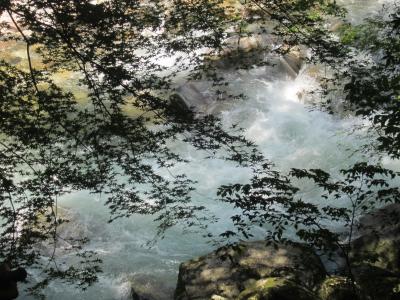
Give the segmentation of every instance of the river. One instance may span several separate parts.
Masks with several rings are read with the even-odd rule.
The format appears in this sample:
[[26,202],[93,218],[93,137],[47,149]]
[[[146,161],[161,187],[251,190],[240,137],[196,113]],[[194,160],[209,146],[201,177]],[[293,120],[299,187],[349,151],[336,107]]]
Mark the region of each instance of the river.
[[[199,234],[194,233],[182,234],[181,228],[174,228],[169,231],[164,239],[156,242],[151,249],[145,244],[154,237],[156,229],[150,217],[134,216],[128,219],[120,219],[108,225],[109,212],[103,205],[104,199],[84,192],[77,192],[64,197],[58,203],[74,216],[69,229],[73,234],[81,233],[86,235],[91,239],[87,248],[97,251],[104,262],[103,267],[104,272],[99,275],[99,282],[85,291],[75,289],[70,286],[52,283],[46,291],[48,299],[66,300],[75,299],[99,300],[104,299],[128,299],[132,287],[140,293],[148,293],[159,299],[172,299],[177,279],[179,263],[210,251],[214,248]],[[349,133],[353,127],[362,121],[351,117],[339,118],[319,111],[311,110],[299,97],[305,91],[315,89],[318,85],[315,79],[303,72],[295,79],[288,78],[266,79],[263,75],[265,70],[261,68],[229,75],[236,89],[245,93],[248,98],[246,102],[236,103],[220,113],[226,124],[238,122],[246,129],[246,136],[257,143],[265,156],[275,163],[278,169],[285,171],[292,167],[303,168],[318,167],[334,173],[360,158],[362,154],[350,155],[351,151],[358,148],[362,141]],[[221,219],[212,229],[222,231],[231,227],[230,216],[232,209],[214,200],[217,187],[227,182],[243,182],[248,178],[248,174],[223,161],[204,159],[204,154],[194,152],[190,147],[179,144],[179,152],[192,162],[188,164],[176,166],[171,172],[184,172],[199,181],[197,193],[193,194],[194,201],[202,202]],[[349,10],[349,21],[356,23],[379,10],[384,0],[340,0]],[[31,299],[21,290],[21,299]],[[166,171],[164,176],[170,176]]]

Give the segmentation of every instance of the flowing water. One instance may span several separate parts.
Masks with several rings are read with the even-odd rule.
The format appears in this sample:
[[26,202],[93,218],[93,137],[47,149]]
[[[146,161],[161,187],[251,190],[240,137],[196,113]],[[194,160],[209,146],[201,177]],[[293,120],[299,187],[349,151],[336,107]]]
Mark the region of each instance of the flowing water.
[[[183,234],[180,228],[174,228],[168,232],[165,238],[159,241],[150,249],[145,244],[155,236],[156,229],[150,217],[136,216],[106,224],[109,217],[108,211],[103,204],[104,199],[80,191],[60,199],[59,204],[73,214],[70,231],[74,234],[86,234],[91,239],[88,249],[96,250],[104,262],[99,282],[84,292],[57,283],[50,286],[46,293],[49,299],[128,299],[132,286],[140,293],[148,292],[158,299],[172,299],[177,278],[179,263],[208,252],[213,249],[201,235],[193,233]],[[351,151],[356,149],[363,142],[349,134],[354,125],[361,121],[353,118],[338,118],[319,111],[312,111],[298,97],[306,91],[316,89],[317,81],[303,72],[296,79],[284,78],[273,80],[265,79],[266,69],[258,69],[229,75],[233,86],[248,96],[248,101],[233,104],[220,114],[226,124],[239,122],[246,130],[247,137],[258,144],[267,158],[274,162],[278,169],[285,171],[292,167],[303,168],[317,167],[333,172],[349,165],[360,157],[350,155]],[[175,145],[181,154],[192,161],[187,165],[176,166],[171,172],[185,172],[190,177],[199,180],[197,192],[193,194],[193,199],[204,204],[221,219],[212,229],[220,233],[231,226],[230,216],[232,209],[214,200],[217,187],[224,183],[245,181],[250,175],[225,162],[217,160],[206,160],[203,153],[194,152],[190,146]],[[363,16],[376,12],[384,1],[340,0],[350,9],[349,20],[353,22],[359,22]],[[20,299],[30,299],[26,295]],[[167,171],[164,176],[170,176]]]
[[355,24],[360,23],[364,19],[372,16],[379,11],[387,11],[387,5],[389,5],[398,2],[395,0],[337,0],[336,2],[340,5],[344,6],[348,9],[348,13],[347,18],[350,22]]

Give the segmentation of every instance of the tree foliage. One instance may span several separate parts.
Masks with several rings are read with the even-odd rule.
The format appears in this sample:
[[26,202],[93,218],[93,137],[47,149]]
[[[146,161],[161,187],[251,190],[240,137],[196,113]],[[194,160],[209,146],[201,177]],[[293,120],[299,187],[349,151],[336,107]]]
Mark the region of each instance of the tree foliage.
[[[179,140],[203,151],[205,155],[235,161],[240,165],[253,164],[259,155],[253,144],[240,135],[226,132],[217,117],[201,116],[175,106],[169,99],[173,89],[173,78],[201,64],[197,53],[206,47],[219,48],[222,38],[225,14],[219,1],[151,1],[106,1],[96,5],[86,1],[51,1],[2,1],[1,12],[10,20],[1,26],[2,40],[26,44],[27,68],[18,68],[4,58],[0,63],[1,193],[1,216],[3,223],[0,255],[14,264],[43,269],[46,277],[32,288],[32,292],[43,287],[53,278],[69,282],[74,280],[83,287],[95,281],[99,261],[81,247],[85,240],[71,241],[72,249],[81,259],[81,264],[68,266],[58,264],[55,255],[59,238],[57,227],[64,221],[57,213],[57,198],[72,191],[83,190],[106,195],[111,214],[110,220],[131,215],[135,213],[153,215],[159,223],[160,233],[180,221],[188,226],[200,225],[201,213],[206,207],[190,204],[190,196],[194,182],[183,174],[177,174],[171,179],[161,176],[159,171],[185,161],[169,147],[172,141]],[[53,81],[54,74],[66,71],[76,72],[80,86],[88,93],[84,102]],[[178,53],[174,70],[157,62]],[[53,246],[55,250],[49,258],[37,246],[43,243]],[[38,67],[33,64],[33,55],[39,55],[43,65]]]
[[[271,241],[290,242],[294,239],[302,241],[326,253],[339,253],[346,261],[347,274],[354,281],[352,269],[357,262],[350,258],[353,235],[359,228],[358,218],[388,203],[400,203],[400,190],[398,186],[398,172],[384,167],[380,163],[374,164],[372,160],[359,162],[340,171],[340,180],[333,180],[336,176],[320,169],[293,169],[286,175],[274,172],[268,163],[256,169],[254,176],[248,184],[239,183],[221,186],[218,192],[222,200],[233,204],[240,212],[231,218],[236,230],[222,233],[224,237],[239,236],[250,237],[254,226],[261,226],[267,229],[266,240]],[[347,111],[369,121],[369,130],[375,134],[371,142],[374,150],[367,154],[398,159],[400,123],[398,118],[399,108],[399,41],[399,5],[394,5],[391,13],[377,16],[356,27],[345,22],[339,32],[339,38],[328,31],[311,32],[310,36],[304,36],[298,41],[310,47],[315,53],[310,62],[329,66],[333,73],[322,80],[325,97],[317,106],[332,112],[332,101],[342,101],[341,106]],[[319,195],[307,200],[307,193],[295,185],[297,180],[312,182]],[[313,47],[314,41],[324,39],[317,48]],[[342,100],[331,96],[343,95]],[[288,32],[290,36],[296,33]]]
[[[180,78],[212,80],[215,95],[227,99],[241,96],[232,94],[215,61],[231,60],[237,68],[249,68],[267,63],[259,53],[271,52],[283,56],[296,47],[307,47],[312,53],[309,63],[323,63],[335,70],[334,76],[326,79],[326,93],[338,88],[345,96],[345,108],[371,120],[379,137],[376,141],[378,151],[399,159],[400,143],[399,88],[399,7],[395,6],[392,14],[385,18],[370,20],[366,26],[373,43],[366,44],[361,32],[347,24],[347,30],[352,30],[351,38],[339,40],[325,27],[326,21],[344,16],[345,12],[335,1],[319,0],[253,0],[239,1],[203,0],[139,1],[109,0],[94,4],[90,0],[1,1],[0,12],[10,20],[0,25],[2,41],[24,44],[27,58],[26,67],[22,69],[7,59],[0,60],[0,186],[1,190],[0,213],[3,224],[0,256],[16,264],[44,270],[47,277],[31,288],[34,293],[54,279],[73,282],[83,287],[96,281],[99,259],[82,247],[86,239],[70,242],[80,264],[67,266],[58,264],[55,253],[46,257],[37,246],[44,242],[56,248],[59,237],[57,227],[65,221],[57,213],[57,198],[76,190],[85,190],[106,195],[111,214],[110,220],[138,213],[153,215],[159,223],[160,233],[179,222],[190,226],[207,226],[203,211],[207,208],[190,202],[195,183],[183,174],[175,174],[172,180],[161,176],[160,171],[186,161],[170,147],[172,141],[187,143],[211,158],[222,158],[253,169],[255,174],[250,183],[238,183],[221,187],[219,193],[223,200],[240,209],[241,213],[231,217],[238,232],[230,231],[222,234],[223,238],[239,234],[251,238],[251,226],[269,226],[269,239],[286,240],[285,230],[294,227],[299,238],[321,249],[340,248],[345,255],[348,251],[341,237],[326,224],[333,221],[348,227],[347,242],[351,240],[357,213],[368,211],[383,202],[399,201],[399,190],[389,185],[397,173],[363,161],[343,171],[341,180],[333,180],[331,175],[322,170],[294,170],[288,175],[281,175],[241,133],[226,130],[217,116],[199,114],[177,105],[171,98]],[[308,178],[321,190],[321,204],[313,204],[299,195],[299,189],[293,183],[293,178]],[[76,82],[86,93],[84,101],[55,82],[54,76],[65,71],[76,72]],[[245,37],[270,38],[268,46],[247,51],[240,48],[241,42]],[[37,66],[32,62],[35,55],[40,57],[41,65]],[[367,60],[361,62],[358,53],[366,53]],[[339,198],[348,204],[336,206]],[[173,66],[163,62],[173,60]]]

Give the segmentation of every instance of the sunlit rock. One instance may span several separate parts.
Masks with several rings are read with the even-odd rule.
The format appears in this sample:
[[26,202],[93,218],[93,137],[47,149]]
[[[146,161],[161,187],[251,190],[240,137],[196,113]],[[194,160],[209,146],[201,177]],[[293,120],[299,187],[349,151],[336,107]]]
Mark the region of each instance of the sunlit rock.
[[227,300],[229,299],[218,295],[212,295],[211,298],[211,300]]
[[360,292],[359,288],[353,285],[349,278],[340,276],[330,276],[323,282],[319,291],[319,295],[322,300],[355,300],[360,299]]
[[274,277],[280,277],[292,280],[305,287],[311,288],[317,285],[321,279],[325,276],[325,271],[319,258],[308,248],[300,244],[290,245],[266,245],[265,241],[242,243],[238,245],[222,248],[212,253],[184,263],[180,267],[177,288],[175,294],[175,299],[183,300],[186,299],[210,299],[211,295],[216,295],[230,299],[235,299],[245,289],[253,285],[255,281],[265,278]]
[[257,281],[253,285],[241,292],[237,299],[240,300],[283,300],[317,300],[316,296],[315,296],[309,291],[300,285],[292,281],[285,278],[275,277],[270,277],[272,278],[262,279]]
[[296,78],[300,71],[303,65],[304,59],[304,54],[299,50],[293,50],[287,54],[282,57],[281,60],[282,65],[287,74],[293,78]]

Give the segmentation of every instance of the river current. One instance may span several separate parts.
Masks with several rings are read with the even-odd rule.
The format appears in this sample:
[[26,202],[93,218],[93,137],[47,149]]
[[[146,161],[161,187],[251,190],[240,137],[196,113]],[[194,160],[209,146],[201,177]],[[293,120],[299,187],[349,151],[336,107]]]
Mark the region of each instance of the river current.
[[[95,250],[103,260],[103,272],[99,276],[99,282],[85,291],[56,283],[50,285],[46,292],[48,299],[67,300],[73,299],[120,300],[128,299],[132,288],[140,294],[149,294],[158,299],[172,299],[176,284],[179,264],[196,256],[204,254],[215,249],[200,234],[192,233],[182,234],[181,228],[177,227],[168,231],[164,239],[157,241],[150,249],[146,244],[155,237],[156,228],[151,218],[143,216],[133,216],[128,219],[119,219],[108,225],[109,213],[102,198],[85,192],[77,192],[59,199],[59,205],[67,209],[73,220],[69,226],[72,235],[86,235],[91,239],[87,249]],[[292,167],[301,168],[309,168],[318,167],[334,173],[356,161],[362,154],[350,155],[362,143],[362,139],[349,134],[355,125],[360,124],[360,120],[351,117],[339,118],[320,111],[310,109],[301,96],[318,87],[317,80],[306,72],[304,67],[297,78],[281,77],[274,79],[266,79],[263,75],[266,70],[261,68],[229,75],[237,90],[246,94],[248,100],[234,104],[222,111],[221,116],[226,124],[237,122],[246,129],[246,136],[258,145],[265,156],[275,163],[279,170],[286,171]],[[179,165],[169,171],[178,173],[184,172],[191,178],[198,180],[197,192],[193,194],[194,201],[200,201],[221,219],[213,228],[219,232],[231,227],[230,216],[232,212],[231,208],[215,200],[216,189],[222,184],[232,182],[243,182],[248,178],[249,174],[224,161],[204,159],[204,153],[196,153],[190,147],[179,144],[176,149],[190,160],[189,164]],[[356,23],[380,10],[384,0],[340,0],[349,10],[349,21]],[[21,290],[21,299],[31,299]],[[164,176],[170,176],[167,171]]]

